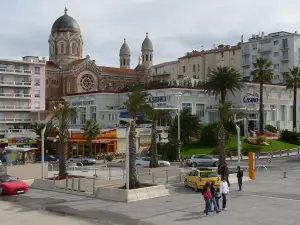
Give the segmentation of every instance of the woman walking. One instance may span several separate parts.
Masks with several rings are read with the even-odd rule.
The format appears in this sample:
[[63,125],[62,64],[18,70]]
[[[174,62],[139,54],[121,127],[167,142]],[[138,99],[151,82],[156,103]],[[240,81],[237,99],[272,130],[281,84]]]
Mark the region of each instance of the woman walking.
[[204,209],[205,216],[208,216],[211,208],[210,205],[210,200],[212,197],[210,190],[210,183],[208,182],[204,185],[203,190],[203,197],[205,201],[205,211]]
[[215,182],[213,180],[212,183],[210,185],[210,191],[212,196],[211,201],[211,205],[213,205],[214,209],[217,212],[215,213],[219,213],[220,212],[219,207],[219,203],[218,194],[214,186]]
[[227,202],[227,196],[229,192],[229,189],[228,184],[225,177],[223,176],[221,177],[220,190],[220,194],[222,197],[222,209],[226,211],[228,209],[226,208]]

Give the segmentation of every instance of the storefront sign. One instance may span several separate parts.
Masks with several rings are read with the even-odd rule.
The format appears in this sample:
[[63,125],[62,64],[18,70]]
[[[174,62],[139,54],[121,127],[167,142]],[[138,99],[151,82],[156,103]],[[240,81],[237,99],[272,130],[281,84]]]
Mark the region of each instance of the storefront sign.
[[89,101],[84,101],[72,102],[72,106],[74,107],[79,106],[94,105],[94,100],[87,100]]
[[165,96],[156,96],[152,97],[149,97],[147,103],[153,103],[151,104],[158,103],[166,103],[167,101],[167,97]]
[[243,101],[245,103],[258,103],[259,100],[258,95],[257,93],[254,94],[248,93],[244,96]]

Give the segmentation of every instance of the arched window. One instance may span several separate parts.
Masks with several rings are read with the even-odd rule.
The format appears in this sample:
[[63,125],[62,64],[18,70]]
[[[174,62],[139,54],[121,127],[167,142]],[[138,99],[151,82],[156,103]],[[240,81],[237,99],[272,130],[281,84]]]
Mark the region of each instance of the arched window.
[[64,48],[64,43],[62,41],[60,44],[60,53],[63,54],[65,53]]
[[148,61],[148,55],[146,55],[146,61]]
[[77,44],[76,43],[72,43],[72,54],[77,55]]
[[123,60],[123,65],[126,65],[126,59]]
[[150,53],[150,61],[152,61],[152,55]]
[[127,65],[129,65],[130,60],[128,58],[127,61]]
[[71,82],[68,82],[67,85],[67,93],[70,93],[71,91]]

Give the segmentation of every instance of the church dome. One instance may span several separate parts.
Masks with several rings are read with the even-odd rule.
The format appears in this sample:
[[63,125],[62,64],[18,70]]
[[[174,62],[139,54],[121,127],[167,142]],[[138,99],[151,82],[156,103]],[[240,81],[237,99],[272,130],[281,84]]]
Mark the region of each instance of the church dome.
[[126,44],[126,39],[124,39],[124,42],[120,49],[120,54],[119,52],[120,57],[122,55],[130,55],[131,53],[130,49],[127,43]]
[[80,28],[76,20],[67,14],[67,8],[65,8],[65,14],[57,19],[54,23],[52,27],[52,32],[68,32],[66,31],[75,32],[80,32]]
[[153,46],[151,41],[148,36],[148,33],[146,33],[146,37],[143,42],[142,45],[142,52],[144,50],[148,50],[153,51]]

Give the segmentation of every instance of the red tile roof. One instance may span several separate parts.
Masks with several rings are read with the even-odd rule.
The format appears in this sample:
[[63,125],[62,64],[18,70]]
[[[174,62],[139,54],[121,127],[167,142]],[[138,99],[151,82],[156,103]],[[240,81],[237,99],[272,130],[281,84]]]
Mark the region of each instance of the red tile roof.
[[169,61],[171,62],[166,62],[155,65],[153,66],[156,67],[160,67],[172,64],[177,63],[177,61]]
[[136,71],[132,69],[126,69],[122,68],[110,67],[99,66],[102,70],[104,72],[116,74],[121,74],[136,75]]
[[51,61],[47,61],[46,64],[46,66],[50,67],[54,67],[57,68],[56,64],[55,63]]

